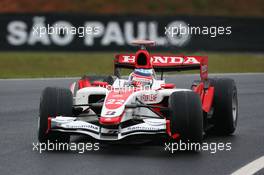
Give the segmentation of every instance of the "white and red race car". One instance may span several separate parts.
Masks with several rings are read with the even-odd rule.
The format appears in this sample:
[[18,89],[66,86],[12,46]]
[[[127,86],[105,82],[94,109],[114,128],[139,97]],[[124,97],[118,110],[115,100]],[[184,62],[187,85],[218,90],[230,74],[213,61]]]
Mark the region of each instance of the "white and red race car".
[[[204,56],[180,56],[152,55],[146,50],[146,46],[154,45],[156,42],[144,40],[138,40],[132,43],[142,47],[134,54],[122,54],[116,55],[114,62],[116,79],[111,76],[107,77],[104,81],[92,80],[92,77],[85,76],[81,79],[71,85],[70,89],[66,89],[53,87],[48,87],[44,89],[41,97],[38,122],[38,138],[40,142],[54,141],[66,143],[70,141],[71,134],[85,134],[97,140],[115,141],[134,136],[134,137],[141,136],[147,137],[161,135],[173,139],[179,139],[190,142],[201,142],[205,133],[217,133],[223,135],[232,134],[235,130],[237,122],[238,110],[237,92],[234,80],[225,78],[213,79],[208,79],[208,59]],[[190,89],[182,89],[176,88],[174,84],[167,84],[163,78],[163,72],[172,71],[192,70],[199,69],[201,80],[194,81]],[[119,70],[123,68],[133,69],[133,71],[128,78],[121,78]],[[157,78],[156,72],[161,72],[160,79]]]

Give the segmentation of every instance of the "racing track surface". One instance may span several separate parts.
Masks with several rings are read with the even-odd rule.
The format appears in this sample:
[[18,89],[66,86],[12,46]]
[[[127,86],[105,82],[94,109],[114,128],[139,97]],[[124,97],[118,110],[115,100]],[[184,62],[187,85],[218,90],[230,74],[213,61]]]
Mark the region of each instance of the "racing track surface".
[[[164,145],[155,143],[135,144],[131,145],[121,144],[116,145],[100,144],[100,151],[86,151],[83,155],[73,151],[69,152],[46,152],[41,154],[33,150],[32,142],[37,142],[37,138],[36,134],[39,99],[42,89],[47,86],[54,86],[67,87],[74,79],[54,79],[32,80],[0,80],[0,173],[5,175],[14,174],[26,175],[35,174],[61,174],[65,175],[78,174],[108,174],[106,175],[119,174],[131,175],[134,174],[205,174],[229,174],[233,172],[252,161],[264,155],[264,74],[231,74],[226,76],[234,78],[237,84],[239,101],[239,114],[238,127],[234,136],[224,137],[209,137],[205,138],[204,142],[232,142],[232,147],[231,151],[219,151],[213,154],[208,151],[204,151],[200,153],[195,153],[179,152],[172,154],[164,151]],[[172,82],[176,83],[177,87],[189,87],[193,79],[199,77],[196,75],[180,75],[167,78],[168,82]],[[82,138],[75,138],[76,142],[88,141],[86,137]],[[264,174],[264,168],[257,173],[258,174]]]

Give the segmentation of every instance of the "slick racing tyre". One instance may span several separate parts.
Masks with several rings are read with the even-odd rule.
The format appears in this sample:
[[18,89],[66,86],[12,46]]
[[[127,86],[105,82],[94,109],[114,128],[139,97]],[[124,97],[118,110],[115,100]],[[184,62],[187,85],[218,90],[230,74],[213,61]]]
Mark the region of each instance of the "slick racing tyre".
[[208,132],[209,133],[220,135],[228,135],[232,134],[235,130],[237,125],[238,111],[237,89],[234,80],[226,78],[221,78],[217,79],[211,79],[209,80],[211,84],[215,89],[213,103],[213,109],[214,109],[212,118],[212,122],[213,126]]
[[48,124],[48,117],[55,117],[60,115],[67,116],[72,116],[72,110],[73,100],[71,91],[63,88],[48,87],[43,90],[42,95],[40,101],[39,111],[38,126],[38,138],[39,142],[47,142],[48,140],[51,142],[58,142],[69,143],[70,139],[70,135],[64,134],[63,133],[49,132],[47,134]]
[[171,134],[178,133],[180,136],[181,141],[195,143],[201,143],[203,136],[203,116],[201,102],[200,98],[195,92],[189,91],[183,91],[179,92],[173,92],[169,98],[169,105],[170,113],[169,117],[171,130]]

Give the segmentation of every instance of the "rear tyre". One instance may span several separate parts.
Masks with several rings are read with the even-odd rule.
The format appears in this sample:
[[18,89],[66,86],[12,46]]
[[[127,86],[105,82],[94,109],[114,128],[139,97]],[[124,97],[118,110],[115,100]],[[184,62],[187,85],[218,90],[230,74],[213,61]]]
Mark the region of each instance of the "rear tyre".
[[201,102],[200,98],[195,92],[189,91],[183,91],[179,92],[173,92],[169,98],[169,105],[170,113],[169,117],[171,126],[171,132],[172,134],[176,133],[180,134],[180,138],[182,142],[200,143],[202,142],[203,134],[203,116]]
[[235,130],[237,125],[238,111],[237,89],[234,80],[226,78],[221,78],[217,79],[211,79],[209,80],[212,86],[214,86],[215,90],[213,102],[213,106],[214,110],[212,118],[212,122],[213,126],[208,132],[210,135],[210,133],[220,135],[228,135],[232,134]]
[[50,132],[50,130],[47,134],[48,124],[48,117],[55,117],[60,115],[67,116],[72,116],[72,110],[73,100],[71,91],[67,89],[61,88],[48,87],[43,90],[42,95],[40,101],[39,111],[38,126],[38,138],[39,142],[44,142],[46,143],[47,141],[54,142],[58,142],[69,143],[70,139],[70,135],[69,135],[62,133],[54,132]]

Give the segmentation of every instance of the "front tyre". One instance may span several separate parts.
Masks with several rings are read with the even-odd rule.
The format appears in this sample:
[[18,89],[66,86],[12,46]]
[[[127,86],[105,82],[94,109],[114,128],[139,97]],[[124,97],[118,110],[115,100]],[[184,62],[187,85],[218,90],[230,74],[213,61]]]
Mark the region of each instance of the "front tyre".
[[70,136],[66,134],[54,132],[47,132],[48,128],[48,117],[55,117],[60,115],[67,116],[72,116],[72,110],[73,100],[71,91],[63,88],[48,87],[43,90],[43,91],[41,96],[39,109],[38,128],[38,138],[39,142],[44,142],[45,144],[48,140],[51,142],[58,142],[69,143],[70,139]]

